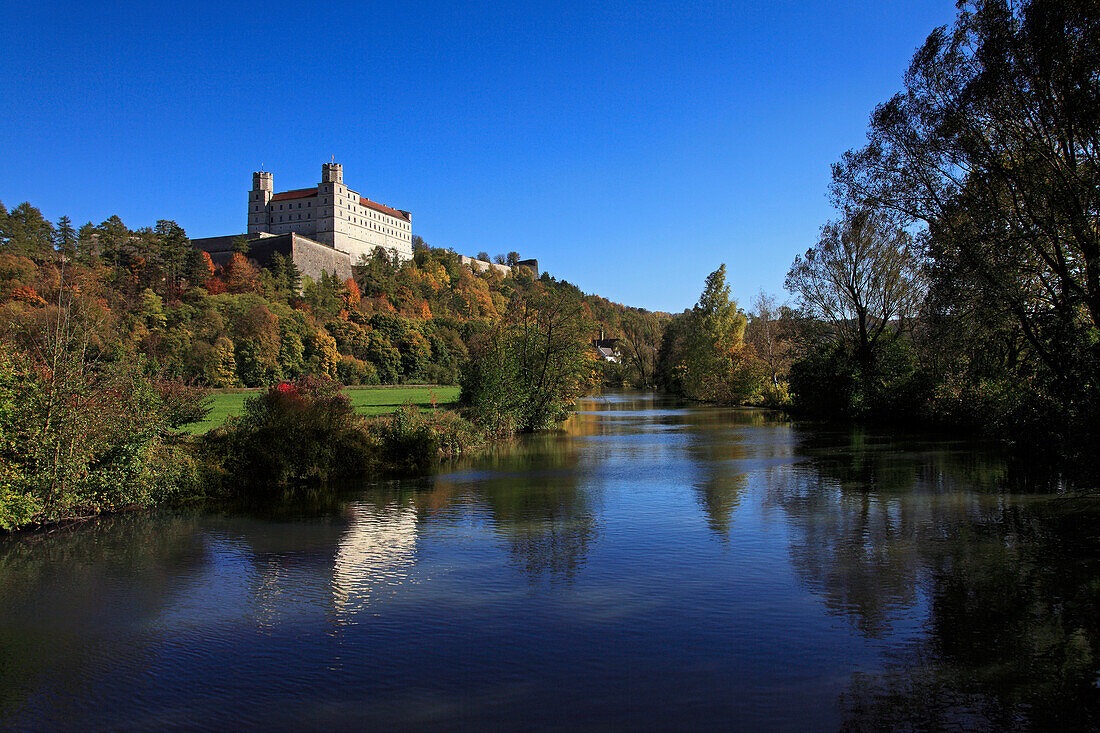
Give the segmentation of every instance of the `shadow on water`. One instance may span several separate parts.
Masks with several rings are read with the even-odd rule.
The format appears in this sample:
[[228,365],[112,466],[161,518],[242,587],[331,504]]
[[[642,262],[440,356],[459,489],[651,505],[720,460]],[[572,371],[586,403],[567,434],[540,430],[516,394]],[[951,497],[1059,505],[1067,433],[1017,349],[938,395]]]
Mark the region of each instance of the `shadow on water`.
[[[151,517],[144,515],[120,515],[52,531],[0,537],[0,723],[20,709],[45,674],[62,689],[79,689],[87,658],[110,644],[114,634],[137,619],[152,618],[171,601],[171,589],[181,576],[206,562],[204,546],[196,532],[193,517]],[[139,647],[124,651],[139,657],[148,650]],[[51,701],[54,706],[64,707],[63,698]]]

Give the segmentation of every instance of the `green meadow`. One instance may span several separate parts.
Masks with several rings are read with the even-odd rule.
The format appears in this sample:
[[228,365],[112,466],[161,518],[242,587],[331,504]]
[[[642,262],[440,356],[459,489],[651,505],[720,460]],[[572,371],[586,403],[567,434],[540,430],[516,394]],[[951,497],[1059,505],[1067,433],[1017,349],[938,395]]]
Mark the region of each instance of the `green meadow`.
[[[344,389],[352,404],[360,414],[369,416],[391,413],[407,401],[422,407],[430,407],[434,398],[437,406],[447,406],[457,401],[460,390],[459,386],[387,386],[383,387],[352,387]],[[245,399],[259,392],[258,390],[235,392],[216,392],[211,394],[212,408],[206,419],[188,426],[189,431],[197,434],[204,433],[223,424],[229,416],[242,414]]]

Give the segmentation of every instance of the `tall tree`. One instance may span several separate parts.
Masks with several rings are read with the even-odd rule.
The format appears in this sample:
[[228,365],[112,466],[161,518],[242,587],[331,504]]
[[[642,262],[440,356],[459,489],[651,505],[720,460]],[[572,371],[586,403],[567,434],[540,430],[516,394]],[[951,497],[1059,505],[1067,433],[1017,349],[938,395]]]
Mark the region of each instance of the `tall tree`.
[[54,229],[52,224],[44,218],[40,210],[25,201],[10,211],[5,218],[3,229],[0,233],[0,245],[7,253],[25,256],[40,260],[52,258],[53,251]]
[[746,347],[744,337],[747,319],[730,295],[730,289],[726,281],[726,268],[724,264],[708,276],[704,289],[696,306],[675,319],[666,331],[659,357],[666,385],[692,399],[731,404],[745,401],[761,388],[763,375],[751,349]]
[[77,243],[78,239],[76,231],[73,227],[69,216],[62,216],[58,221],[56,228],[56,244],[62,256],[66,259],[72,259],[75,255],[77,251]]
[[829,333],[848,350],[865,370],[870,369],[879,339],[891,337],[903,331],[919,309],[925,290],[920,271],[920,258],[909,234],[886,217],[868,209],[847,212],[842,219],[828,223],[823,229],[818,245],[795,259],[785,281],[786,288],[796,295],[805,314],[831,325]]
[[176,222],[168,220],[158,220],[153,230],[158,240],[160,251],[160,256],[163,262],[168,294],[176,294],[180,289],[184,276],[189,253],[192,249],[185,231]]
[[902,92],[874,110],[866,148],[848,153],[834,168],[835,194],[845,201],[866,202],[926,225],[937,287],[952,292],[947,312],[957,313],[981,304],[1001,310],[1016,322],[1031,351],[1020,364],[1050,373],[1054,393],[1068,406],[1100,390],[1100,229],[1095,222],[1100,206],[1100,30],[1100,12],[1091,0],[987,0],[962,3],[953,29],[937,28],[913,58]]

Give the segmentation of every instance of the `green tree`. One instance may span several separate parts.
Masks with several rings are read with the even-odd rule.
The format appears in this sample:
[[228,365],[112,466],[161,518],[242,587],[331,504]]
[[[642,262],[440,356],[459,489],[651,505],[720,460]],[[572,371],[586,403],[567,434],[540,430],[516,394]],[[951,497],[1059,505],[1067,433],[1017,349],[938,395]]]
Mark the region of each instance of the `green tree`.
[[399,381],[401,365],[401,357],[399,352],[382,332],[373,329],[368,336],[366,357],[375,367],[381,384],[394,384]]
[[793,340],[795,335],[794,316],[789,306],[779,304],[775,296],[761,290],[753,301],[752,310],[746,330],[746,339],[768,372],[768,378],[772,388],[778,391],[786,380],[795,351]]
[[471,346],[471,358],[461,380],[461,401],[472,418],[495,432],[521,431],[526,432],[547,429],[566,418],[576,398],[585,392],[595,381],[594,357],[589,342],[594,325],[589,318],[583,301],[567,288],[548,288],[533,283],[528,290],[517,292],[511,301],[506,317],[491,330],[475,340]]
[[25,201],[13,209],[4,218],[3,226],[0,230],[0,246],[6,253],[25,256],[38,260],[51,259],[54,241],[54,229],[52,224],[44,218],[40,210]]
[[78,239],[76,231],[73,227],[70,219],[66,216],[62,216],[58,221],[56,228],[56,240],[57,246],[62,256],[67,259],[72,259],[76,256]]
[[174,295],[179,291],[185,274],[190,252],[194,251],[190,246],[190,242],[183,228],[173,221],[165,220],[159,220],[154,227],[154,231],[160,250],[159,254],[163,262],[168,293]]
[[747,319],[730,296],[730,289],[726,282],[726,268],[724,264],[708,277],[699,301],[693,309],[678,317],[674,327],[667,330],[659,357],[665,383],[675,390],[692,399],[728,404],[742,402],[756,394],[762,385],[763,373],[750,348],[746,348],[744,337]]

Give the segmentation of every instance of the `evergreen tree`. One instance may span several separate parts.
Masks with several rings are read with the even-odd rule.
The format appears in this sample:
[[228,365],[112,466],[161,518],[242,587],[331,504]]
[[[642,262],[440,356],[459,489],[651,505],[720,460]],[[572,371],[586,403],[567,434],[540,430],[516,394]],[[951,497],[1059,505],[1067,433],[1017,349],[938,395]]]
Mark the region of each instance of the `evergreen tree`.
[[3,233],[4,239],[2,243],[8,253],[25,256],[37,260],[52,259],[54,236],[54,229],[52,224],[44,218],[39,209],[25,202],[10,211],[7,215]]
[[59,250],[63,257],[67,259],[72,259],[76,255],[78,238],[75,229],[74,229],[68,216],[62,216],[58,221],[56,228],[56,243]]

